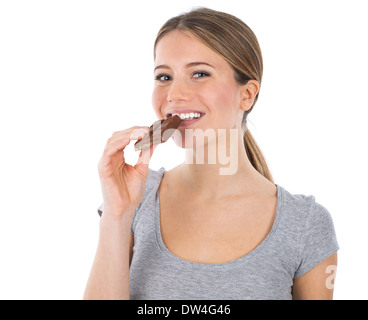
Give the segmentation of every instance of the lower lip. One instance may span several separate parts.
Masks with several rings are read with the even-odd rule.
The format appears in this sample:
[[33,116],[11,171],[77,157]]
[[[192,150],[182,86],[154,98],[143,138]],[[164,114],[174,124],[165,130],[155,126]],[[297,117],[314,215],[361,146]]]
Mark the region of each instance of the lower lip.
[[180,125],[180,127],[184,127],[189,126],[197,122],[203,118],[204,117],[204,113],[203,115],[200,115],[202,116],[196,119],[190,120],[183,120]]

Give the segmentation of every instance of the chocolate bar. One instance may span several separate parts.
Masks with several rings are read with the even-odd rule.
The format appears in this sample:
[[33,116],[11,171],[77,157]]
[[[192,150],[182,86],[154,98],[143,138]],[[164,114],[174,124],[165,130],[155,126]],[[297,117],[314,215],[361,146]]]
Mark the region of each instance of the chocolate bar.
[[158,144],[166,142],[172,135],[177,128],[179,127],[182,120],[178,115],[173,115],[175,116],[170,116],[165,119],[159,120],[155,122],[151,125],[149,129],[149,133],[148,133],[135,143],[134,147],[136,151]]

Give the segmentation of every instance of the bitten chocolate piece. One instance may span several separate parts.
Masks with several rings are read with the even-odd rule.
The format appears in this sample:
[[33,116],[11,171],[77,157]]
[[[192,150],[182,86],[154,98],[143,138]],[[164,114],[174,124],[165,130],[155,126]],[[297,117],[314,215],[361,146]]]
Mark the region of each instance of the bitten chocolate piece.
[[136,151],[158,144],[166,142],[172,135],[177,128],[179,127],[182,120],[178,115],[173,115],[175,116],[170,116],[165,119],[159,120],[155,122],[151,125],[149,129],[149,133],[147,134],[141,139],[136,142],[134,146]]

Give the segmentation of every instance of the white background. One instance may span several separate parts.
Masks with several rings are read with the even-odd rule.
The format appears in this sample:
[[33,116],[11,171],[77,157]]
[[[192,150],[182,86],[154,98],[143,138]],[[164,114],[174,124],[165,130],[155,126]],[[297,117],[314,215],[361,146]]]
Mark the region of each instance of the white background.
[[[368,63],[366,1],[292,1],[231,1],[80,1],[0,1],[0,138],[1,146],[0,185],[1,209],[0,232],[0,299],[81,299],[96,249],[99,218],[95,210],[102,201],[97,170],[97,165],[107,139],[115,131],[138,125],[149,125],[156,119],[151,106],[151,96],[153,85],[153,44],[157,31],[166,20],[195,6],[204,6],[234,14],[246,22],[258,37],[264,57],[264,77],[259,99],[249,118],[249,127],[265,155],[277,183],[293,193],[311,194],[330,211],[333,218],[340,246],[335,292],[335,299],[367,299],[366,253],[368,216],[367,195],[367,112],[368,106],[367,89]],[[170,141],[157,149],[150,164],[151,168],[171,168],[182,162],[183,152]],[[136,155],[131,147],[127,152],[129,159],[136,160]]]

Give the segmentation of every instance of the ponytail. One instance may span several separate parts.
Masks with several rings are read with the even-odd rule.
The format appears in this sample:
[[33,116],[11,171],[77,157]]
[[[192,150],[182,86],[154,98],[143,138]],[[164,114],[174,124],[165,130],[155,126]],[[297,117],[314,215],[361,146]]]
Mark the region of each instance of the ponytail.
[[254,138],[250,132],[248,128],[246,128],[244,135],[244,146],[249,160],[254,168],[261,174],[266,178],[273,183],[274,183],[274,181],[271,173],[267,165],[265,158],[262,153]]

